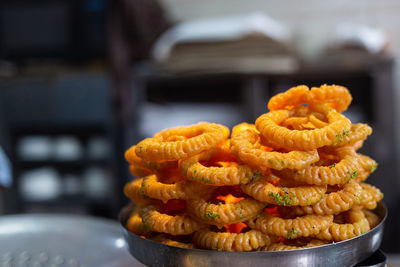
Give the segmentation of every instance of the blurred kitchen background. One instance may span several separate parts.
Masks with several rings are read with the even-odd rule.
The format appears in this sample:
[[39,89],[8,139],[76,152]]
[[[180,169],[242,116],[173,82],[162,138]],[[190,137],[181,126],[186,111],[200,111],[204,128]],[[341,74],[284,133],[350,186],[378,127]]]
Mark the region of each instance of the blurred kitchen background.
[[313,86],[335,83],[349,87],[354,100],[346,114],[355,122],[367,122],[375,131],[361,150],[379,162],[379,168],[368,180],[383,190],[390,215],[387,221],[383,247],[385,252],[400,252],[400,181],[398,177],[398,113],[400,70],[397,65],[400,55],[400,2],[393,0],[319,1],[231,0],[4,0],[0,2],[0,163],[0,213],[53,212],[86,214],[114,218],[126,201],[121,188],[131,177],[123,157],[123,151],[139,140],[165,128],[204,120],[222,123],[230,127],[242,121],[252,122],[266,110],[266,103],[270,96],[298,84]]

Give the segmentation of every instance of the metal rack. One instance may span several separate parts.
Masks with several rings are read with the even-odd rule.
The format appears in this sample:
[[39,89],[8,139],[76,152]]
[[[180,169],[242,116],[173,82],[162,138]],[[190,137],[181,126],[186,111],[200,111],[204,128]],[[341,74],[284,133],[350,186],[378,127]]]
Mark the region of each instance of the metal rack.
[[[45,76],[23,77],[19,79],[7,81],[1,84],[1,101],[7,122],[10,135],[11,151],[11,160],[13,164],[14,180],[13,188],[8,192],[7,213],[27,212],[50,212],[87,213],[107,217],[115,217],[118,212],[121,200],[122,181],[119,177],[119,159],[120,155],[116,153],[116,139],[117,130],[113,122],[112,111],[109,94],[108,80],[104,73],[89,73],[81,74],[68,73],[49,77]],[[107,180],[110,186],[105,197],[88,196],[86,191],[71,195],[62,195],[48,200],[34,200],[24,198],[20,188],[20,178],[22,173],[43,167],[44,165],[50,167],[58,172],[62,180],[65,174],[76,174],[82,184],[82,173],[90,166],[98,167],[107,172]],[[51,158],[32,160],[22,158],[17,152],[17,145],[23,137],[41,135],[53,138],[66,135],[71,136],[79,142],[84,150],[81,158],[66,160]],[[93,137],[100,137],[107,141],[111,150],[108,156],[100,158],[90,158],[87,154],[87,146],[88,140]]]

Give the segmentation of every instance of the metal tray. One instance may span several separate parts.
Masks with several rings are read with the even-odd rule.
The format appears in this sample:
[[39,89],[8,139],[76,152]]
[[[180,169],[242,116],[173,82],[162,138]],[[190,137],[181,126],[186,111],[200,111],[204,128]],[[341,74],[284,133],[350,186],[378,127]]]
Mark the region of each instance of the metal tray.
[[127,252],[126,243],[122,235],[120,226],[118,222],[109,220],[86,216],[69,215],[31,214],[24,215],[9,215],[0,217],[0,267],[28,266],[43,267],[47,266],[90,267],[113,267],[142,266]]
[[[366,259],[379,249],[382,240],[384,224],[387,216],[387,209],[384,203],[380,202],[374,211],[382,220],[378,226],[363,235],[347,240],[317,247],[288,251],[266,252],[227,252],[198,249],[189,249],[165,245],[151,240],[145,239],[133,234],[123,227],[124,236],[131,254],[139,261],[148,266],[191,266],[195,267],[204,266],[277,266],[304,266],[308,267],[315,266],[352,266]],[[132,207],[128,206],[120,212],[120,223],[124,226]]]

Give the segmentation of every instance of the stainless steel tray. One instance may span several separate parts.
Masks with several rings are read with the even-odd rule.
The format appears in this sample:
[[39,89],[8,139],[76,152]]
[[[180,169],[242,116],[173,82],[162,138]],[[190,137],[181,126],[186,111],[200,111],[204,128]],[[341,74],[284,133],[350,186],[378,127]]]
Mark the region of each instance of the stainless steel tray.
[[[231,266],[229,267],[238,266],[304,266],[308,267],[313,266],[341,266],[343,267],[352,266],[366,259],[379,249],[382,240],[384,224],[387,214],[387,209],[382,201],[374,211],[382,220],[379,225],[370,231],[360,236],[344,241],[318,247],[289,251],[267,252],[225,252],[197,249],[190,249],[182,248],[166,245],[143,238],[131,233],[123,227],[124,236],[129,248],[130,253],[138,260],[144,264],[150,266],[191,266],[195,267],[204,266]],[[121,211],[120,218],[120,222],[124,226],[130,212],[130,208],[128,207]]]
[[108,220],[85,216],[67,215],[44,215],[29,214],[25,215],[9,215],[0,217],[0,267],[30,266],[43,267],[48,266],[89,267],[114,267],[137,266],[141,265],[128,253],[119,223],[115,221]]

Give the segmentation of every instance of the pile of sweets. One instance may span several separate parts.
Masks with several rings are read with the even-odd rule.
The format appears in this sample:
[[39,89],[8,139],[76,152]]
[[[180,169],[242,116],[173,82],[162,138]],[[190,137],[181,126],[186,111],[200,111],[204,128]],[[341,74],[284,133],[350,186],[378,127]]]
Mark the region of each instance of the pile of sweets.
[[126,226],[128,230],[138,235],[169,245],[188,248],[198,248],[222,251],[268,251],[297,249],[322,245],[345,240],[366,233],[381,221],[372,211],[383,196],[379,189],[363,181],[377,168],[377,163],[369,157],[356,152],[373,130],[366,124],[358,123],[354,124],[341,113],[346,110],[352,99],[348,90],[342,86],[326,85],[310,88],[301,84],[271,98],[268,104],[269,112],[261,115],[254,124],[242,123],[234,127],[231,134],[228,128],[219,124],[203,122],[194,125],[164,130],[128,149],[125,156],[130,165],[130,171],[135,178],[124,187],[124,194],[134,202],[134,207]]

